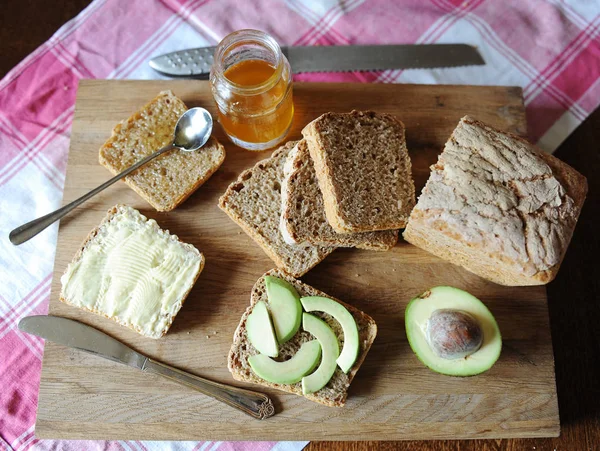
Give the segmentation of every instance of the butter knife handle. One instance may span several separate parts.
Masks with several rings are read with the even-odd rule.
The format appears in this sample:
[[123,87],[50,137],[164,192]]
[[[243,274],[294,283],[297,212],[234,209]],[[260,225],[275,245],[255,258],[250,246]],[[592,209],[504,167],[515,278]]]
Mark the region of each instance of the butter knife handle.
[[150,373],[157,374],[186,386],[197,390],[202,393],[236,408],[257,419],[264,419],[273,416],[275,412],[273,404],[270,398],[261,393],[217,383],[194,375],[175,368],[160,362],[148,358],[142,370]]

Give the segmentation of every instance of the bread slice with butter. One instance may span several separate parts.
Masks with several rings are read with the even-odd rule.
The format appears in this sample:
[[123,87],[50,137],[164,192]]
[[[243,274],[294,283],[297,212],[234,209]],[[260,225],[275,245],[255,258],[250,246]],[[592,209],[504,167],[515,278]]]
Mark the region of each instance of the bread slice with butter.
[[289,142],[274,151],[270,157],[255,164],[253,168],[243,171],[235,182],[231,184],[219,200],[219,207],[253,239],[275,263],[279,268],[296,277],[300,277],[320,262],[336,248],[332,246],[318,246],[305,243],[292,245],[285,242],[279,228],[281,205],[281,184],[283,180],[283,167],[289,154],[297,142]]
[[322,245],[333,245],[341,247],[355,247],[368,250],[386,251],[394,247],[398,239],[398,230],[390,230],[371,232],[341,234],[334,231],[327,221],[323,200],[323,196],[319,188],[313,163],[305,140],[301,140],[291,152],[284,167],[284,180],[282,184],[282,206],[280,227],[282,235],[288,244],[307,243]]
[[[244,313],[234,334],[233,343],[228,356],[228,368],[234,379],[257,384],[302,396],[312,401],[333,407],[340,407],[344,406],[350,384],[361,366],[377,334],[377,326],[372,317],[354,307],[338,300],[276,269],[272,269],[261,277],[254,286],[251,293],[250,305]],[[325,297],[333,300],[345,307],[355,320],[358,329],[359,345],[359,355],[346,374],[338,366],[332,377],[324,387],[316,392],[303,395],[301,382],[293,384],[280,384],[268,382],[256,375],[252,369],[248,360],[250,356],[259,354],[256,349],[249,340],[247,334],[247,320],[254,307],[260,300],[268,304],[267,291],[265,285],[265,276],[271,276],[283,279],[293,286],[300,297],[315,296]],[[279,346],[279,360],[285,361],[295,355],[303,344],[313,339],[311,334],[301,329],[292,338]],[[331,316],[322,312],[311,312],[311,314],[323,320],[330,326],[337,338],[339,343],[343,343],[343,331],[341,325]]]
[[[124,179],[127,184],[158,211],[170,211],[182,203],[197,189],[210,178],[225,160],[225,148],[212,136],[200,150],[189,152],[177,149],[168,152],[154,159]],[[116,175],[140,160],[171,142],[178,119],[187,109],[186,105],[170,91],[163,91],[154,99],[126,120],[116,125],[111,136],[99,150],[99,162]]]
[[133,208],[123,205],[115,205],[98,227],[92,230],[61,278],[62,288],[59,300],[68,304],[106,317],[143,335],[152,338],[159,338],[166,334],[187,296],[202,270],[205,262],[204,256],[192,245],[181,242],[178,237],[160,228],[155,220],[149,220]]

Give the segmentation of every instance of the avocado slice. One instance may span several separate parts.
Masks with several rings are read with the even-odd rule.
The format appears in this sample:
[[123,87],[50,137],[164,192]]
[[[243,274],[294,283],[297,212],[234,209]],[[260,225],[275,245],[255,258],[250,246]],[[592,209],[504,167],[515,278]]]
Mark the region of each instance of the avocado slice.
[[303,329],[315,336],[321,346],[322,352],[321,362],[316,371],[309,375],[302,378],[302,386],[303,394],[307,394],[315,392],[324,387],[331,380],[336,368],[336,360],[339,356],[339,344],[336,336],[330,327],[322,320],[305,312],[303,315]]
[[408,340],[413,351],[422,362],[433,371],[450,376],[472,376],[489,370],[500,356],[502,344],[501,334],[495,319],[487,307],[477,298],[465,291],[447,286],[439,286],[431,289],[411,300],[405,311],[405,327]]
[[343,330],[344,338],[344,344],[341,352],[337,360],[337,363],[344,373],[348,372],[358,357],[359,351],[359,335],[357,325],[351,313],[341,304],[329,298],[317,296],[301,297],[300,301],[307,312],[318,311],[324,312],[332,316],[335,320],[339,322]]
[[300,298],[297,292],[291,284],[284,280],[273,276],[265,276],[265,283],[270,311],[275,332],[279,343],[283,344],[294,336],[300,328],[302,316],[302,307],[300,303]]
[[280,362],[274,360],[263,354],[254,355],[249,357],[248,361],[253,371],[261,378],[269,382],[281,384],[293,384],[298,382],[307,374],[314,370],[318,363],[321,356],[321,346],[317,340],[313,340],[304,343],[292,358],[286,361]]
[[271,357],[278,357],[278,345],[270,318],[268,310],[263,300],[256,303],[246,321],[247,336],[252,345],[261,353]]

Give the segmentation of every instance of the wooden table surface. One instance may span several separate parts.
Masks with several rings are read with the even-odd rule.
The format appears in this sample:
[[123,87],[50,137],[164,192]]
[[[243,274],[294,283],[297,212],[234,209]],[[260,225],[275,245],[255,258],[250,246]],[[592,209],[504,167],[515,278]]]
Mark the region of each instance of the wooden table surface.
[[[556,374],[561,420],[561,437],[550,439],[399,442],[313,442],[306,449],[313,451],[337,449],[361,450],[368,449],[455,450],[595,450],[600,442],[600,333],[600,265],[597,257],[600,253],[600,241],[597,224],[600,195],[600,109],[598,109],[561,145],[554,154],[587,176],[589,185],[588,197],[568,252],[557,277],[548,287],[549,307],[556,368]],[[37,0],[3,0],[0,18],[0,77],[51,36],[59,27],[89,4],[90,0],[56,0],[44,2]]]

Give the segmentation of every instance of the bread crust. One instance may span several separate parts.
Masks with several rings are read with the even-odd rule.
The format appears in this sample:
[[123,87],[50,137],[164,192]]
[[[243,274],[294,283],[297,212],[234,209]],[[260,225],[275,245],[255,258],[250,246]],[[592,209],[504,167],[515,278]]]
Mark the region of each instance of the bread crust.
[[521,137],[506,132],[500,131],[467,116],[461,120],[468,124],[490,129],[495,132],[503,134],[526,145],[533,155],[538,156],[551,168],[552,174],[562,185],[567,195],[573,199],[574,209],[576,213],[575,219],[572,225],[566,232],[558,263],[548,268],[529,275],[515,270],[514,264],[517,260],[512,260],[504,255],[474,246],[456,237],[452,237],[426,224],[423,218],[424,214],[418,203],[411,215],[409,222],[403,234],[405,240],[441,258],[457,264],[474,273],[486,279],[502,285],[515,286],[544,285],[553,280],[559,269],[565,254],[587,193],[587,182],[586,178],[564,162],[534,146]]
[[[259,278],[252,290],[251,297],[251,304],[244,313],[234,333],[233,342],[228,358],[228,368],[235,380],[253,383],[302,396],[312,401],[332,407],[342,407],[345,403],[348,388],[367,355],[377,334],[377,326],[373,318],[358,309],[320,291],[291,277],[280,270],[272,269]],[[324,395],[342,373],[338,367],[332,379],[322,390],[303,396],[300,382],[295,384],[277,384],[268,382],[255,375],[251,370],[244,372],[241,360],[251,355],[258,353],[246,338],[246,321],[257,301],[266,299],[266,293],[261,287],[266,275],[281,278],[292,284],[301,296],[323,296],[334,300],[344,306],[353,316],[357,322],[359,329],[361,348],[358,358],[347,374],[347,387],[335,397]],[[299,332],[291,341],[297,340]]]
[[500,285],[511,286],[523,286],[542,285],[550,282],[558,270],[558,266],[538,273],[531,277],[509,271],[495,259],[461,242],[458,242],[431,228],[421,228],[419,224],[410,221],[402,235],[406,241],[440,258],[460,266],[477,275]]
[[[177,314],[169,316],[169,320],[159,336],[155,336],[146,334],[139,328],[127,323],[123,322],[117,317],[107,315],[96,309],[91,309],[70,303],[64,295],[62,288],[58,299],[64,303],[82,310],[87,311],[102,316],[134,331],[144,336],[155,339],[163,337],[169,330]],[[112,220],[115,215],[125,208],[132,208],[122,204],[117,204],[108,210],[107,214],[103,219],[98,226],[91,230],[82,243],[71,262],[76,263],[82,258],[87,247],[101,230],[103,226]],[[200,252],[200,261],[199,268],[189,289],[183,295],[181,299],[181,307],[183,305],[204,267],[205,263],[204,255]],[[192,245],[181,241],[177,235],[171,234],[169,235],[178,241],[187,248],[196,248]],[[170,231],[164,230],[168,233]]]

